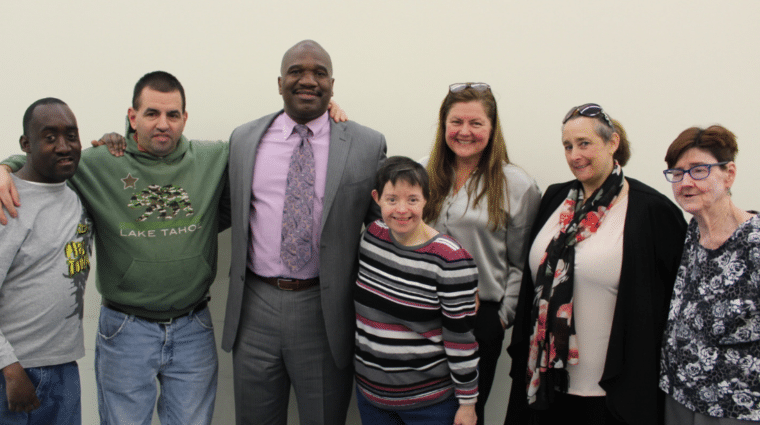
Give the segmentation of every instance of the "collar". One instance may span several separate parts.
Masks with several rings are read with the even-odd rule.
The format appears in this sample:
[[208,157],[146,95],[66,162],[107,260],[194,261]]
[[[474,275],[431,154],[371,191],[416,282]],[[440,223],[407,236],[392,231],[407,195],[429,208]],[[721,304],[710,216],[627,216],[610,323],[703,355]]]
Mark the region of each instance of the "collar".
[[[317,138],[327,133],[329,134],[330,129],[329,116],[328,112],[326,112],[315,119],[308,122],[306,124],[313,134],[312,138]],[[283,112],[283,119],[282,124],[283,126],[281,130],[283,134],[283,140],[290,136],[292,133],[294,128],[297,124],[287,113]]]

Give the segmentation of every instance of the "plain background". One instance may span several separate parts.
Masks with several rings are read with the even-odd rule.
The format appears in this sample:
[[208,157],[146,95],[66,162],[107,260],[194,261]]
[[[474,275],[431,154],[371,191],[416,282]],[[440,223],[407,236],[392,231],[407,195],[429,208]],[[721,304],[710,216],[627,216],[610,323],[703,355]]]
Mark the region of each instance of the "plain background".
[[[335,98],[354,120],[382,132],[387,138],[389,155],[426,156],[434,136],[439,106],[451,82],[489,82],[497,99],[510,157],[536,179],[542,191],[551,183],[572,179],[561,150],[560,121],[570,107],[587,102],[599,102],[611,116],[623,122],[632,143],[633,157],[624,172],[673,197],[662,175],[666,147],[684,128],[722,123],[739,137],[738,177],[732,193],[738,207],[760,209],[756,186],[760,150],[757,138],[760,133],[760,0],[525,1],[444,0],[330,1],[162,1],[134,0],[127,2],[3,0],[0,7],[0,158],[19,152],[22,115],[28,104],[49,95],[67,101],[77,117],[83,144],[109,131],[123,131],[134,84],[141,75],[160,68],[176,75],[186,88],[189,117],[184,134],[193,139],[226,139],[236,126],[283,107],[276,83],[284,50],[305,38],[317,40],[333,56]],[[87,291],[85,325],[87,356],[80,361],[83,384],[84,424],[98,422],[92,362],[99,298],[92,278]],[[214,424],[233,424],[231,355],[220,351],[220,379]],[[212,286],[212,309],[219,340],[223,319],[229,261],[229,234],[221,234],[218,281]],[[502,423],[509,389],[509,357],[504,353],[488,409],[488,423]],[[348,423],[359,423],[353,406]]]

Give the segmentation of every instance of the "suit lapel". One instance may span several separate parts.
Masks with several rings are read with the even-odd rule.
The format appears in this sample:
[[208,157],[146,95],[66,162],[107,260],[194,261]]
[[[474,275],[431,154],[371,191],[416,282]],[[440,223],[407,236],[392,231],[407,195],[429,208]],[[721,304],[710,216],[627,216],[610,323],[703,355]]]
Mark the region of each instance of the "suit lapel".
[[246,183],[238,188],[235,188],[243,191],[239,198],[243,203],[241,211],[244,216],[244,223],[248,218],[250,213],[251,197],[251,190],[253,171],[258,145],[266,131],[268,130],[274,120],[282,111],[269,116],[263,117],[260,121],[259,125],[254,126],[243,144],[240,152],[242,164],[240,181]]
[[346,164],[351,143],[352,136],[346,130],[346,123],[334,123],[330,118],[330,140],[326,178],[321,225],[322,230],[329,214],[337,193]]

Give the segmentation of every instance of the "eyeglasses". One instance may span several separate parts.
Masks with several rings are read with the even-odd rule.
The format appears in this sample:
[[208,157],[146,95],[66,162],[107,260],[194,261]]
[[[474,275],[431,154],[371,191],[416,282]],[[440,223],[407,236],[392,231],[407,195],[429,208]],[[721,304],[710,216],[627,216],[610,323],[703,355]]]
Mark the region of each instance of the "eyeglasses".
[[566,114],[566,115],[562,122],[563,126],[568,121],[574,116],[576,112],[582,116],[593,118],[601,116],[609,127],[614,129],[612,122],[608,115],[605,113],[600,105],[593,103],[589,103],[574,107]]
[[457,83],[449,85],[449,89],[451,93],[457,93],[462,91],[468,88],[471,88],[476,91],[481,92],[485,92],[491,90],[490,85],[486,83],[479,82],[477,83]]
[[712,166],[721,166],[731,162],[729,161],[720,162],[711,164],[702,164],[694,166],[688,169],[679,169],[677,168],[664,170],[663,172],[667,181],[673,183],[679,182],[683,180],[684,176],[688,173],[693,180],[702,180],[707,178],[710,174]]

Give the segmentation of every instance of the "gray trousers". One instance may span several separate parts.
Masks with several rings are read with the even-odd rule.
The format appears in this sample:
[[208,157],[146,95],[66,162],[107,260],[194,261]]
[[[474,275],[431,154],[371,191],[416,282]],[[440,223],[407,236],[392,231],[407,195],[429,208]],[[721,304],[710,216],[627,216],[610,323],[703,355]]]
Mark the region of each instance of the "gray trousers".
[[338,369],[332,357],[328,344],[321,304],[320,288],[316,286],[302,291],[283,291],[261,281],[249,272],[246,277],[240,323],[233,354],[234,387],[237,425],[283,425],[287,424],[287,412],[291,383],[295,392],[301,424],[328,425],[345,424],[348,405],[351,397],[353,372],[352,368]]

